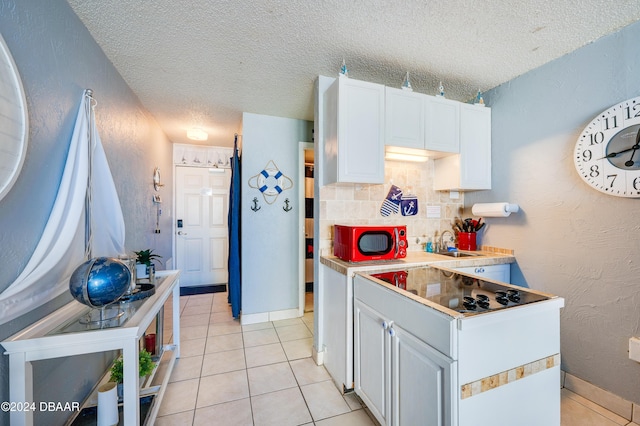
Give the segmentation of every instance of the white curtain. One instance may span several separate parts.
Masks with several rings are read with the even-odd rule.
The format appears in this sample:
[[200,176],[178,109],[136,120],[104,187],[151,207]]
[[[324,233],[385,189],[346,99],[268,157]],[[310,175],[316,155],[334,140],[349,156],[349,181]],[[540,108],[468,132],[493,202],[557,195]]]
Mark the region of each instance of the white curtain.
[[[121,208],[105,154],[95,126],[92,98],[84,94],[80,105],[62,178],[54,204],[41,238],[28,263],[15,281],[0,294],[0,325],[16,318],[38,307],[68,290],[69,278],[76,267],[86,260],[87,249],[85,241],[85,208],[89,176],[91,171],[91,235],[91,257],[108,256],[114,257],[124,252],[125,229]],[[92,166],[89,163],[89,149],[91,149]]]

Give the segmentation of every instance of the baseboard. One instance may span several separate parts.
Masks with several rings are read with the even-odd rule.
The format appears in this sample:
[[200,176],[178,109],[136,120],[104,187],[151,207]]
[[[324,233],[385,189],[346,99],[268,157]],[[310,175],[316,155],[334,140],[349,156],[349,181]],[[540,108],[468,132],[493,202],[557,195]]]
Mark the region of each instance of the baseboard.
[[226,284],[217,284],[215,285],[200,286],[182,287],[180,289],[180,296],[185,296],[214,293],[226,292]]
[[294,309],[290,309],[277,311],[266,312],[253,314],[248,314],[242,313],[240,317],[241,325],[247,325],[252,324],[272,321],[276,321],[300,317],[298,308]]
[[624,399],[610,392],[600,388],[586,381],[568,373],[564,372],[564,379],[563,384],[565,388],[594,403],[601,406],[610,411],[630,421],[636,421],[640,420],[640,405]]
[[321,351],[317,349],[315,345],[314,344],[312,351],[312,357],[316,364],[317,365],[323,365],[324,363],[324,354],[325,354],[324,350]]

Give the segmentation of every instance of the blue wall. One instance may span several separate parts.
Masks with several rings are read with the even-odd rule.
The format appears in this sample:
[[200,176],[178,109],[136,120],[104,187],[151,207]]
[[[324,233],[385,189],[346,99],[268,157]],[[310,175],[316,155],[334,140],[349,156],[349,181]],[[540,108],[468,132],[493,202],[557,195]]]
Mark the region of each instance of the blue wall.
[[[44,227],[57,192],[79,103],[84,89],[91,88],[97,101],[96,118],[98,129],[115,181],[125,218],[127,251],[153,247],[166,261],[171,255],[171,218],[166,214],[161,221],[162,234],[154,234],[155,212],[151,199],[153,168],[159,165],[165,185],[160,192],[166,207],[172,205],[172,187],[171,144],[104,54],[82,23],[64,0],[0,0],[0,31],[13,56],[22,78],[29,110],[29,144],[24,167],[15,185],[0,204],[0,291],[4,290],[18,275],[28,261]],[[114,354],[96,354],[88,356],[59,359],[34,363],[35,401],[81,402]],[[0,327],[0,340],[6,338],[70,300],[66,293],[54,301]],[[8,357],[3,355],[0,359],[0,401],[9,401]],[[36,413],[36,424],[60,425],[70,413]],[[0,424],[8,424],[8,416],[0,413]]]
[[[241,255],[243,260],[242,265],[242,311],[244,315],[265,313],[299,308],[299,285],[298,267],[300,260],[299,248],[300,228],[298,222],[298,209],[305,206],[300,206],[298,192],[299,185],[305,185],[298,178],[299,160],[299,142],[310,141],[312,123],[307,121],[254,114],[243,113],[242,164],[242,208],[241,215],[242,231]],[[282,192],[272,204],[267,203],[258,189],[249,186],[249,181],[266,167],[270,160],[293,182],[293,187]],[[256,213],[250,209],[256,197],[261,207]],[[288,213],[283,210],[287,197],[292,208]]]
[[565,297],[566,305],[561,314],[562,369],[567,372],[630,401],[639,403],[640,364],[628,359],[628,339],[640,335],[640,294],[638,278],[640,274],[640,199],[625,199],[602,194],[583,183],[573,165],[573,152],[576,141],[583,129],[597,114],[626,99],[640,96],[640,23],[635,23],[496,88],[485,94],[486,103],[492,107],[492,190],[465,194],[465,206],[470,207],[477,202],[506,201],[519,204],[522,211],[507,218],[488,218],[483,244],[515,249],[517,265],[512,271],[512,282]]

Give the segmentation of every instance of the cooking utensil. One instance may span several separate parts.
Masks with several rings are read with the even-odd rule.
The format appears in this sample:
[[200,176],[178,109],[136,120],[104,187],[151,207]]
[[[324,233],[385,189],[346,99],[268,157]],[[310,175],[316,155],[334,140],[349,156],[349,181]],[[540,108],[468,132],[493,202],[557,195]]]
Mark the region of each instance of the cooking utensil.
[[472,232],[473,226],[472,222],[472,218],[468,218],[466,219],[465,220],[465,232]]

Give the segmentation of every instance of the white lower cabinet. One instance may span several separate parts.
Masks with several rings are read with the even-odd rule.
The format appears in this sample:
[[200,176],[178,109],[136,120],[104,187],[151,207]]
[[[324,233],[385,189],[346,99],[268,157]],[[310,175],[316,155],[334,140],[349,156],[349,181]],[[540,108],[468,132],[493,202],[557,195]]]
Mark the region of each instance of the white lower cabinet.
[[[393,306],[383,314],[356,297],[354,306],[355,322],[355,391],[382,425],[414,425],[437,426],[452,425],[452,384],[456,363],[418,338],[407,329],[394,322]],[[357,290],[362,294],[368,291],[365,285]],[[421,326],[419,322],[412,326]]]
[[390,348],[388,330],[388,323],[378,312],[356,299],[355,304],[355,334],[356,338],[354,350],[355,354],[355,390],[381,424],[390,424]]
[[396,324],[392,324],[389,331],[391,338],[391,411],[392,425],[438,425],[443,426],[451,424],[450,418],[451,378],[454,361],[443,355]]

